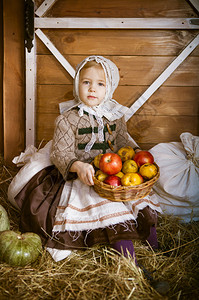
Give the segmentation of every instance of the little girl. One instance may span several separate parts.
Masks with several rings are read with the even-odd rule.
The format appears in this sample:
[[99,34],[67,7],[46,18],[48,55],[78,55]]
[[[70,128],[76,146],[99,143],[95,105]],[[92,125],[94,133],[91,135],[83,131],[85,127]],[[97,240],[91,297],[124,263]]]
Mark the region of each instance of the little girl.
[[119,71],[115,64],[106,58],[99,56],[90,56],[81,62],[77,67],[74,82],[74,99],[60,104],[61,113],[56,120],[54,135],[53,139],[42,149],[36,152],[14,178],[9,188],[8,194],[11,201],[19,207],[21,211],[20,227],[23,232],[31,231],[40,235],[44,245],[56,261],[63,259],[75,249],[83,249],[98,244],[107,244],[126,256],[130,254],[136,261],[132,239],[139,239],[144,241],[148,240],[152,247],[157,247],[156,225],[157,221],[157,212],[161,212],[156,196],[152,193],[143,199],[126,202],[113,202],[99,196],[93,189],[93,184],[94,169],[91,163],[97,154],[109,152],[117,152],[120,148],[128,145],[137,150],[138,146],[128,133],[124,117],[130,113],[130,109],[121,105],[111,98],[119,82]]

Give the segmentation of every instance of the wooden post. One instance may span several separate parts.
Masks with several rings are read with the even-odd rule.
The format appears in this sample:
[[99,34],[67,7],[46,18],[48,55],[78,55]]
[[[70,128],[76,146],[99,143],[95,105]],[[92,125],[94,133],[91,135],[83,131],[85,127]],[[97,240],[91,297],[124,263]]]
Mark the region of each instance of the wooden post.
[[1,0],[0,3],[0,156],[3,157],[3,4]]
[[3,115],[4,137],[4,159],[7,164],[11,163],[12,159],[22,151],[24,150],[25,132],[25,111],[24,107],[25,99],[24,68],[24,0],[3,0],[3,20],[4,54],[3,77]]

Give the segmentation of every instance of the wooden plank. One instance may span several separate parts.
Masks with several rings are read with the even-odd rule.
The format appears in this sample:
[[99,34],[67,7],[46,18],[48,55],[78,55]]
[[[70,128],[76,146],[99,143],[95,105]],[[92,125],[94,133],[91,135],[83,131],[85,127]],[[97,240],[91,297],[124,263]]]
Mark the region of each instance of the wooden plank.
[[[197,116],[198,112],[199,102],[198,94],[199,96],[199,87],[169,87],[164,86],[159,88],[154,95],[152,95],[145,105],[141,108],[137,114],[142,115],[178,115],[182,115]],[[58,114],[59,110],[58,103],[69,100],[73,99],[73,85],[39,85],[37,88],[37,114],[43,113],[52,114]],[[143,92],[147,89],[147,86],[119,86],[114,94],[114,98],[121,104],[130,107],[136,99],[138,99]]]
[[[150,85],[173,60],[175,58],[170,56],[165,57],[157,56],[150,57],[144,56],[106,56],[109,58],[117,65],[120,70],[120,85]],[[72,79],[67,73],[60,65],[52,55],[38,55],[37,58],[38,63],[37,74],[37,82],[40,84],[72,84]],[[191,56],[186,59],[178,69],[170,77],[163,85],[178,86],[198,86],[199,80],[199,61],[198,57],[193,57]],[[71,55],[66,56],[66,58],[74,68],[77,64],[83,60],[87,56]]]
[[22,0],[17,1],[13,0],[4,0],[3,3],[4,11],[3,20],[4,42],[4,52],[3,95],[4,117],[4,157],[6,162],[8,163],[12,160],[14,156],[19,155],[20,152],[24,150],[24,142],[25,138],[24,136],[25,130],[24,125],[25,121],[24,110],[24,48],[24,1]]
[[78,1],[70,0],[58,0],[52,7],[47,14],[47,16],[60,17],[101,17],[118,17],[120,18],[124,17],[128,18],[159,17],[169,17],[173,18],[180,17],[197,17],[197,15],[186,1],[178,0],[149,0],[151,1],[141,0],[101,0],[100,2],[91,0]]
[[0,156],[3,157],[3,3],[4,2],[0,1],[0,92],[1,90],[0,95]]
[[[198,116],[155,116],[135,115],[127,124],[129,132],[139,145],[139,143],[151,144],[155,144],[163,142],[179,141],[179,137],[182,132],[190,132],[195,135],[199,135],[199,123]],[[54,130],[54,123],[55,119],[58,114],[49,114],[41,113],[37,115],[37,146],[40,141],[46,142],[51,139],[52,139]]]
[[172,62],[155,80],[148,88],[140,97],[140,98],[136,100],[130,108],[131,109],[131,113],[127,118],[126,116],[126,120],[129,120],[134,113],[140,109],[140,108],[159,87],[163,85],[165,82],[174,72],[183,62],[199,44],[199,35],[197,35],[191,43],[186,46],[186,47]]
[[137,113],[138,115],[155,116],[197,116],[198,114],[199,100],[198,96],[199,92],[199,87],[169,87],[163,86],[157,90],[150,98],[140,109]]
[[137,143],[157,143],[175,141],[179,141],[179,137],[181,133],[185,132],[189,132],[195,135],[199,135],[199,121],[198,116],[148,116],[135,115],[131,119],[127,124],[128,129],[130,134],[134,137]]
[[54,114],[52,113],[58,114],[59,112],[59,108],[58,104],[61,102],[74,99],[73,98],[73,86],[72,84],[70,85],[38,85],[37,88],[37,114],[40,113],[45,113],[43,112]]
[[35,32],[37,35],[51,52],[53,55],[67,71],[73,78],[75,75],[75,71],[74,69],[64,57],[58,50],[54,45],[43,32],[39,29],[38,28]]
[[56,118],[59,114],[60,113],[55,114],[51,114],[41,113],[37,115],[36,129],[37,135],[37,140],[36,144],[38,147],[38,145],[43,139],[44,143],[45,143],[53,138],[54,128],[54,123]]
[[[93,29],[183,29],[199,29],[199,25],[191,23],[192,18],[35,18],[35,28],[41,28],[39,29],[48,28],[54,28],[58,29],[63,28],[72,29],[76,28]],[[194,20],[199,21],[199,18],[194,18]]]
[[[165,55],[167,56],[178,55],[181,50],[199,33],[199,31],[163,30],[125,30],[121,32],[120,30],[84,30],[80,29],[72,30],[62,29],[58,30],[50,29],[51,30],[45,29],[43,31],[62,54],[67,55],[71,54],[76,55],[80,55],[84,54],[88,56],[94,53],[105,56],[108,55],[139,55],[152,56]],[[37,38],[37,54],[49,54],[49,49]],[[199,47],[194,50],[193,55],[199,55]]]

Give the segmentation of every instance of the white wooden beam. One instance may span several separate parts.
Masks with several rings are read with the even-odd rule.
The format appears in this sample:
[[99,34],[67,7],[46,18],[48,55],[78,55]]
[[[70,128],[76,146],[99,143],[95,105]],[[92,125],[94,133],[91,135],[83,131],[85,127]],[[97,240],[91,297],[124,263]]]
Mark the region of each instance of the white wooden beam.
[[41,40],[45,45],[51,52],[70,75],[74,78],[75,74],[75,70],[74,69],[70,64],[58,50],[48,38],[40,29],[37,29],[35,32],[36,34]]
[[127,122],[135,113],[149,98],[168,78],[178,67],[190,54],[199,44],[199,33],[192,41],[192,42],[188,44],[184,50],[180,53],[178,57],[174,59],[174,60],[161,74],[149,87],[133,104],[130,108],[131,109],[131,113],[127,116],[125,118]]
[[35,12],[36,15],[40,17],[42,17],[54,4],[57,0],[45,0],[39,7]]
[[25,48],[26,54],[26,146],[31,145],[35,145],[35,99],[36,95],[35,91],[36,73],[36,64],[35,43],[35,39],[33,42],[33,47],[29,53],[26,47],[26,50]]
[[73,29],[77,28],[92,29],[199,29],[199,25],[192,24],[191,20],[199,20],[199,18],[140,18],[35,18],[35,28],[68,28]]

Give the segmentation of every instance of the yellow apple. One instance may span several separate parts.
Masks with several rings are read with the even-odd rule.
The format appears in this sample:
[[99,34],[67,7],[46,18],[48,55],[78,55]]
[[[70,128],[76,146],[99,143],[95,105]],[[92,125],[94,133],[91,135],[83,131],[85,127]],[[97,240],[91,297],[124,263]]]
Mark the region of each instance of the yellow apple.
[[108,175],[104,173],[100,170],[98,170],[95,175],[96,178],[100,181],[104,181]]
[[119,172],[116,174],[114,175],[121,178],[124,176],[124,173],[120,171],[121,172]]
[[157,173],[158,171],[157,167],[154,164],[148,163],[144,164],[140,167],[140,168],[139,172],[144,179],[149,180],[153,178]]
[[127,173],[134,173],[138,171],[138,167],[135,161],[133,160],[128,160],[123,163],[122,172],[126,174]]
[[135,186],[140,184],[144,182],[144,180],[140,174],[138,173],[127,173],[121,178],[121,182],[123,186]]
[[129,160],[131,160],[135,154],[134,149],[132,147],[128,146],[124,147],[123,147],[119,149],[117,153],[118,153],[118,154],[121,158],[123,162]]
[[103,155],[104,154],[98,154],[94,159],[94,163],[95,167],[99,169],[99,162],[101,158]]

